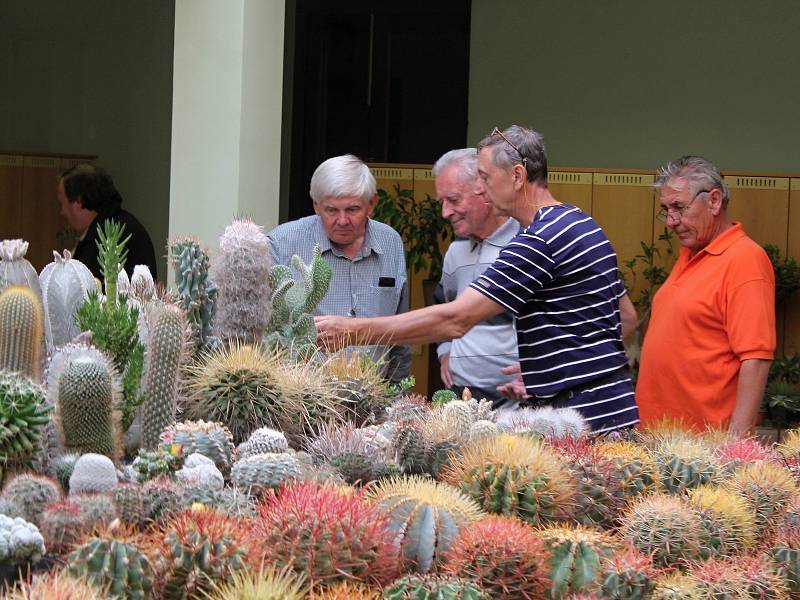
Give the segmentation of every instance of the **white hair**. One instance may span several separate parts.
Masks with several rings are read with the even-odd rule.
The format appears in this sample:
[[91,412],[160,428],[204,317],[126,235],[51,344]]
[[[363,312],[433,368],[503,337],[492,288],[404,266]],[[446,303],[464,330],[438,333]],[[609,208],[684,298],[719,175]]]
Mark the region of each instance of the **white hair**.
[[348,154],[328,159],[319,165],[312,176],[310,184],[310,194],[314,202],[317,203],[327,197],[340,198],[345,197],[358,197],[366,204],[376,193],[376,184],[375,179],[366,164],[353,155]]
[[722,207],[726,209],[729,201],[729,191],[719,170],[713,163],[701,156],[687,155],[674,160],[664,167],[660,168],[653,184],[653,189],[660,190],[663,186],[668,186],[676,179],[686,179],[690,194],[694,195],[703,190],[719,189],[722,194]]
[[468,182],[474,180],[478,175],[478,160],[477,149],[473,147],[471,148],[455,149],[447,152],[439,158],[433,166],[432,170],[434,177],[438,177],[443,170],[453,165],[457,168],[459,177],[462,182]]

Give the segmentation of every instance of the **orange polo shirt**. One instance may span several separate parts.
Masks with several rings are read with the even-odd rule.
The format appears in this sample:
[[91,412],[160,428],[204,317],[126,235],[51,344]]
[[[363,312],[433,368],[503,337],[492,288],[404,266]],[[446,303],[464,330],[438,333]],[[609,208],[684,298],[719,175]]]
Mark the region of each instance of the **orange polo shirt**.
[[744,233],[737,222],[692,258],[687,248],[681,248],[679,257],[668,278],[653,298],[651,318],[642,348],[636,394],[642,426],[667,416],[677,418],[700,428],[707,426],[726,427],[735,406],[740,363],[748,359],[772,359],[776,345],[774,279],[773,268],[764,250]]

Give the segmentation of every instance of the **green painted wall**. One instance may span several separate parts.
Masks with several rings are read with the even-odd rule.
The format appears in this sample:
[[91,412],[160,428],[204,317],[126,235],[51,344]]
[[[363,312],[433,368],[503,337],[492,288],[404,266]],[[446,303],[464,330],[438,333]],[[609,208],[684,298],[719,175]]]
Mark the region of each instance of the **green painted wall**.
[[551,165],[626,168],[653,168],[687,152],[705,155],[723,169],[800,172],[800,4],[795,0],[668,0],[473,0],[468,139],[473,144],[497,125],[502,127],[514,123],[531,126],[544,134]]
[[[169,210],[174,2],[167,0],[69,0],[39,0],[20,2],[0,0],[0,149],[14,151],[92,154],[100,156],[99,163],[109,170],[124,198],[123,206],[135,214],[151,234],[159,259],[165,254]],[[166,275],[163,259],[159,267],[162,282]]]

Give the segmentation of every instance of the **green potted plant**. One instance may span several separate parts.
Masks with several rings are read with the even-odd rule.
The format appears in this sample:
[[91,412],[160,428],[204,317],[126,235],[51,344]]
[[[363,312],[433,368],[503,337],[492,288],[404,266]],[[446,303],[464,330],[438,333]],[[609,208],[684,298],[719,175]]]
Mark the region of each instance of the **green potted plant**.
[[787,256],[782,258],[781,253],[778,247],[768,243],[764,248],[773,266],[775,278],[776,305],[781,306],[792,297],[800,290],[800,263],[792,257]]
[[800,354],[788,357],[776,359],[772,362],[764,397],[763,405],[767,408],[770,418],[774,425],[781,427],[785,426],[792,421],[796,421],[800,413]]

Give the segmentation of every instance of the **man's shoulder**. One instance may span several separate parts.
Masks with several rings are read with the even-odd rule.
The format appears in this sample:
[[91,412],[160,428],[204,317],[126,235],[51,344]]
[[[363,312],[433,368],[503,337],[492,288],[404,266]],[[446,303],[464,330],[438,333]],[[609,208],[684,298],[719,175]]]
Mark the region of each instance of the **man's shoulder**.
[[277,241],[296,236],[298,233],[312,231],[318,227],[319,219],[318,215],[311,215],[278,225],[268,233],[268,237]]
[[369,219],[369,234],[372,239],[387,251],[393,251],[404,248],[402,239],[397,231],[389,225],[381,222]]

